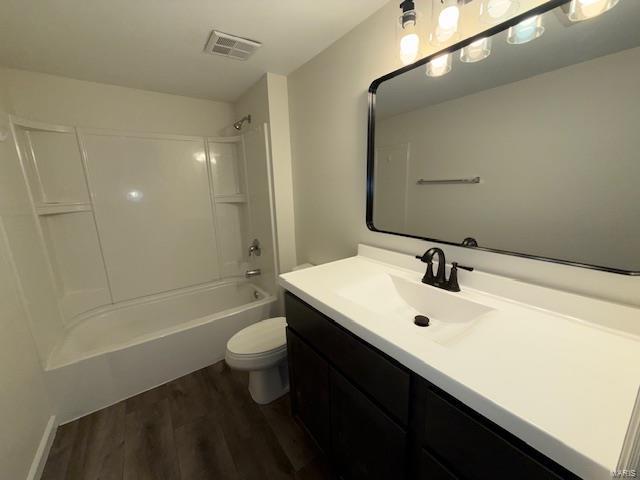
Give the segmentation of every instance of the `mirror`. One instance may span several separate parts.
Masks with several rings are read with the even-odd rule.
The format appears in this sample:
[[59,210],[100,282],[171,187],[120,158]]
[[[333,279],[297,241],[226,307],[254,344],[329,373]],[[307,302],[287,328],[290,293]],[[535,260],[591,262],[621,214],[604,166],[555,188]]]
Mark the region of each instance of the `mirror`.
[[[481,61],[466,64],[460,60],[462,46],[480,45],[481,34],[451,48],[452,70],[439,77],[427,77],[425,63],[440,56],[441,52],[374,81],[370,89],[367,225],[373,230],[459,245],[468,237],[475,239],[480,249],[572,264],[620,273],[640,273],[640,27],[640,1],[622,0],[615,8],[595,18],[573,24],[561,7],[547,10],[558,2],[535,9],[544,25],[544,35],[526,44],[509,44],[507,28],[528,15],[492,30],[490,55]],[[439,60],[427,65],[438,67]]]

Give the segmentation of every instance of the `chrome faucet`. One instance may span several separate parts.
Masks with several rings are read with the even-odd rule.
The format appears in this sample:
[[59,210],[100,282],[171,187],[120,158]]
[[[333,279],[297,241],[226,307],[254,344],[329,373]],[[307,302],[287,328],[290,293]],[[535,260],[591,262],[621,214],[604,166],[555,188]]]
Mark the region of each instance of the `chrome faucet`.
[[259,240],[256,237],[251,243],[248,248],[248,253],[250,258],[252,255],[259,256],[261,255],[261,249]]
[[[445,271],[446,261],[444,250],[435,247],[429,249],[421,256],[416,256],[416,258],[427,264],[427,269],[425,274],[422,279],[422,283],[453,292],[459,292],[460,288],[457,277],[457,270],[460,268],[470,271],[474,271],[472,267],[461,266],[456,262],[452,262],[452,266],[447,280]],[[438,255],[438,269],[435,276],[433,272],[433,257]]]
[[248,278],[250,278],[261,275],[261,269],[250,269],[252,270],[247,270],[245,273],[245,277]]

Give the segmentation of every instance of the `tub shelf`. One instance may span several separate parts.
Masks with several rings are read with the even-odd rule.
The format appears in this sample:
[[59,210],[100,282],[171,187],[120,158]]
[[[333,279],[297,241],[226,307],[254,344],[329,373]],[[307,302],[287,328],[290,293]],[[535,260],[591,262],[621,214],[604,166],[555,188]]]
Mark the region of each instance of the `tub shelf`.
[[234,194],[232,195],[215,195],[214,197],[216,203],[247,203],[246,195],[242,194]]
[[89,203],[73,203],[75,202],[65,203],[58,203],[38,204],[35,208],[38,215],[41,216],[55,215],[79,212],[89,212],[93,210]]

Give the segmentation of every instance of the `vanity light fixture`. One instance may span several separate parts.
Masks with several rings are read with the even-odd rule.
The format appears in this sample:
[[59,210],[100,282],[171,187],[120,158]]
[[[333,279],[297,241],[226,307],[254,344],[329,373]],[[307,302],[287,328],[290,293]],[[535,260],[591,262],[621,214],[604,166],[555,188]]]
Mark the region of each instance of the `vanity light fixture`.
[[511,44],[525,44],[542,36],[545,30],[543,23],[543,19],[541,15],[537,15],[528,18],[517,24],[509,28],[507,36],[507,42]]
[[568,7],[568,18],[573,22],[577,22],[586,20],[593,18],[606,12],[616,6],[619,2],[619,0],[572,0]]
[[447,53],[434,58],[426,64],[426,75],[430,77],[439,77],[444,75],[450,72],[452,68],[452,54]]
[[400,46],[400,58],[404,66],[412,63],[417,59],[420,46],[420,38],[418,34],[416,26],[417,22],[417,14],[413,0],[405,0],[399,5],[402,10],[402,14],[398,23],[399,28]]
[[514,15],[517,11],[519,7],[519,0],[483,0],[480,6],[480,12],[481,20],[485,23],[497,23],[506,19]]
[[460,60],[465,63],[472,63],[480,61],[488,57],[491,52],[492,39],[489,37],[484,37],[469,44],[461,50]]

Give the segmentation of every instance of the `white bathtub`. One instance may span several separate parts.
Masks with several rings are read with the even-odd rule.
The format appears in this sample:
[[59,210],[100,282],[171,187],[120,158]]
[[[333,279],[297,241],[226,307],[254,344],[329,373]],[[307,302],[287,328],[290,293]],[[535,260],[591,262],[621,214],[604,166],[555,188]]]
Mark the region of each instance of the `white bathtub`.
[[63,341],[53,352],[48,362],[45,374],[59,411],[58,422],[64,423],[221,360],[224,356],[227,340],[240,329],[270,316],[277,299],[244,280],[212,284],[136,300],[100,309],[80,319],[67,333]]

